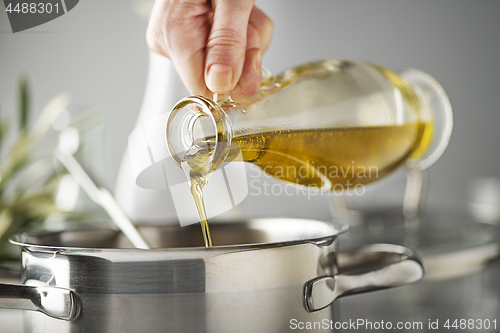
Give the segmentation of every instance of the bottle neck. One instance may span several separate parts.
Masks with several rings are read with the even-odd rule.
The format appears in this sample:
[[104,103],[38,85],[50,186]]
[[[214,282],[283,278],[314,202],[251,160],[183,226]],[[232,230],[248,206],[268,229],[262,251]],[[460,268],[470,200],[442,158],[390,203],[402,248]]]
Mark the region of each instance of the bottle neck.
[[166,126],[166,142],[170,153],[175,162],[180,166],[187,156],[195,150],[203,158],[198,162],[204,165],[205,172],[208,174],[219,168],[229,152],[233,135],[231,123],[227,115],[221,106],[212,100],[201,96],[189,96],[179,101],[173,108],[168,118]]

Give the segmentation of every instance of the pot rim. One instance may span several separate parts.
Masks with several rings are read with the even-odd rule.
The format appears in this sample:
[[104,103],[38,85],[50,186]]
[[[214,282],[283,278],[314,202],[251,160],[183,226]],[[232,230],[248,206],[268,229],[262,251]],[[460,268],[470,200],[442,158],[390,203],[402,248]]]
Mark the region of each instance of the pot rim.
[[[342,225],[332,221],[329,222],[310,219],[286,218],[257,218],[234,222],[235,221],[214,221],[210,223],[213,225],[219,225],[224,224],[238,226],[248,225],[249,229],[260,230],[267,230],[263,227],[269,223],[278,224],[282,224],[284,228],[291,222],[305,226],[314,224],[320,228],[323,235],[263,243],[255,243],[228,245],[216,245],[207,248],[202,246],[188,247],[167,247],[146,249],[132,248],[118,248],[69,246],[45,245],[31,243],[26,241],[26,237],[33,237],[48,234],[53,234],[71,231],[100,230],[111,230],[120,232],[118,228],[110,221],[100,222],[66,222],[59,227],[53,229],[45,227],[25,231],[14,235],[9,238],[9,243],[23,247],[28,247],[32,249],[63,251],[67,253],[90,252],[121,252],[140,251],[141,253],[148,252],[175,252],[214,251],[228,251],[235,250],[239,251],[296,246],[306,244],[314,244],[318,246],[327,246],[333,243],[337,236],[348,230],[348,225]],[[164,225],[156,223],[142,223],[136,225],[139,227],[173,227],[173,225]]]

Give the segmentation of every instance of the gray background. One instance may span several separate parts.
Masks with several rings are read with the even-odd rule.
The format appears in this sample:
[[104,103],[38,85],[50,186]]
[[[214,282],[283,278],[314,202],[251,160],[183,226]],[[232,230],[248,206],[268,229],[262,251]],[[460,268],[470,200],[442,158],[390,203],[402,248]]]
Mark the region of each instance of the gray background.
[[[453,106],[455,126],[450,145],[443,156],[430,170],[431,182],[429,200],[444,205],[455,205],[464,201],[470,179],[487,176],[500,177],[499,131],[500,117],[498,99],[500,92],[500,1],[492,0],[397,0],[359,0],[315,1],[268,0],[256,2],[275,22],[275,31],[272,44],[262,63],[274,72],[311,60],[326,58],[366,59],[393,69],[415,67],[431,73],[445,88]],[[148,50],[145,42],[146,20],[140,18],[134,10],[138,1],[126,0],[86,0],[79,3],[72,11],[53,21],[25,32],[12,34],[2,5],[0,13],[0,110],[5,114],[15,107],[15,84],[19,74],[28,73],[34,97],[34,109],[39,110],[54,95],[66,90],[72,95],[73,107],[78,109],[101,104],[110,111],[110,124],[104,144],[108,151],[110,171],[105,184],[112,189],[128,136],[133,127],[142,103],[148,67]]]

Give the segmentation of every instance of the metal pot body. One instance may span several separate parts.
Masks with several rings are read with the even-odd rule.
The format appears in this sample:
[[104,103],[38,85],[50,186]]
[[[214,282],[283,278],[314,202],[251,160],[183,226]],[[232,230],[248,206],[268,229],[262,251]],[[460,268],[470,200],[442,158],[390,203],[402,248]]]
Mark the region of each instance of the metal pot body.
[[[37,288],[38,295],[29,299],[39,308],[26,313],[25,327],[27,332],[273,332],[292,331],[295,326],[319,323],[308,332],[323,332],[333,319],[331,304],[335,298],[347,294],[399,285],[415,281],[422,276],[422,268],[416,256],[401,247],[369,249],[352,253],[352,263],[361,262],[356,269],[356,275],[338,274],[336,246],[337,236],[341,230],[323,222],[287,219],[267,219],[235,223],[216,224],[212,226],[215,244],[225,244],[211,248],[191,247],[202,239],[198,228],[146,227],[141,230],[153,244],[176,247],[145,250],[126,248],[126,241],[119,232],[109,228],[94,228],[30,234],[18,240],[22,247],[23,281],[25,286]],[[55,290],[70,291],[70,301],[58,302],[61,297],[53,294]],[[365,266],[366,259],[377,264],[360,273],[358,268]],[[61,319],[60,313],[70,313]]]

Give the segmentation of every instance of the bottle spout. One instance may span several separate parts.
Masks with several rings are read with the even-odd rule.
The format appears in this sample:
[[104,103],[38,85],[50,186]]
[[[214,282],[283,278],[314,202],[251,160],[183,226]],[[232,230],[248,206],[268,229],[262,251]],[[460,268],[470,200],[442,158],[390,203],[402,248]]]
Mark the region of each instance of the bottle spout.
[[170,154],[176,163],[180,166],[188,154],[192,153],[193,147],[202,152],[206,159],[205,163],[207,172],[212,172],[218,168],[225,159],[228,153],[232,138],[232,131],[231,124],[224,110],[213,100],[200,96],[190,96],[180,100],[173,108],[169,115],[166,126],[166,142]]

